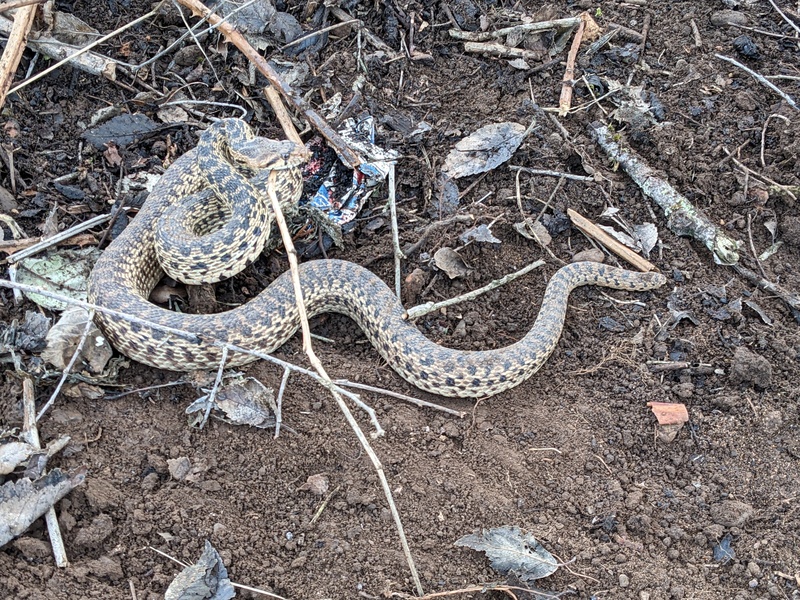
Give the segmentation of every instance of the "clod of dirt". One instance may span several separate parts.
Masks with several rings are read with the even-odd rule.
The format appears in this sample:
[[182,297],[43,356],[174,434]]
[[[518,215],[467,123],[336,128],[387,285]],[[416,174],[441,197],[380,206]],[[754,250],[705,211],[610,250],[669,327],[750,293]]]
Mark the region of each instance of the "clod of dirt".
[[724,527],[741,527],[754,513],[753,507],[747,503],[735,500],[726,500],[713,504],[710,508],[711,518],[715,523]]
[[323,474],[315,474],[308,477],[305,483],[298,488],[299,490],[308,491],[317,495],[324,495],[329,489],[329,478]]
[[768,360],[740,346],[735,352],[731,368],[730,378],[732,385],[737,385],[743,383],[751,384],[758,388],[764,389],[770,386],[772,381],[772,369]]
[[106,539],[113,531],[113,523],[112,518],[108,515],[103,513],[94,518],[88,526],[80,528],[75,535],[73,542],[75,546],[87,548],[94,548],[99,547],[100,543]]
[[13,545],[15,549],[22,553],[25,558],[29,560],[38,560],[46,558],[52,554],[52,551],[50,545],[44,541],[35,538],[27,537],[23,537],[14,541]]
[[794,216],[787,216],[782,221],[783,241],[788,244],[795,246],[800,246],[800,217]]
[[86,566],[89,570],[89,572],[98,577],[104,577],[113,581],[117,581],[123,578],[124,574],[120,563],[117,561],[107,556],[103,556],[95,560],[87,561]]

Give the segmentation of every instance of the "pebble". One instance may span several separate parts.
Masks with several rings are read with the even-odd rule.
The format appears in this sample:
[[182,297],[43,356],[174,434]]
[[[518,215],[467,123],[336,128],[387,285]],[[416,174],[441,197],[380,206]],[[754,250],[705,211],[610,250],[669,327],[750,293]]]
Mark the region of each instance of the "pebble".
[[740,12],[731,10],[721,10],[713,12],[710,18],[712,24],[717,27],[722,27],[730,25],[746,25],[748,21],[747,16]]
[[183,481],[188,474],[191,468],[191,463],[188,457],[181,457],[173,459],[167,459],[167,464],[170,475],[177,481]]
[[625,588],[629,586],[630,582],[629,577],[625,574],[620,574],[619,577],[619,583],[620,587]]

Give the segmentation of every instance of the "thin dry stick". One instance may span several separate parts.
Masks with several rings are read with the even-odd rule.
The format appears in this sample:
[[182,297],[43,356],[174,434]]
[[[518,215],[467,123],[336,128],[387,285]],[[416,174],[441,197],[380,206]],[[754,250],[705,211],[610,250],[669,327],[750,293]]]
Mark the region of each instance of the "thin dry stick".
[[406,258],[400,247],[397,217],[395,175],[395,165],[391,163],[388,176],[388,184],[389,188],[388,199],[390,209],[390,213],[392,234],[392,242],[394,254],[395,272],[395,293],[399,299],[401,295],[401,261]]
[[[156,15],[159,8],[157,8],[138,18],[85,46],[81,48],[71,55],[55,63],[46,69],[27,79],[11,89],[8,93],[15,93],[74,59],[76,57],[84,54],[93,48],[118,35],[124,31]],[[112,72],[110,79],[114,78]]]
[[734,156],[727,148],[723,147],[723,151],[729,156],[725,157],[732,162],[744,172],[763,182],[767,183],[773,186],[778,190],[789,196],[792,200],[797,201],[797,196],[792,191],[789,186],[784,185],[777,182],[764,175],[752,170],[737,159]]
[[522,268],[499,279],[495,280],[480,288],[456,297],[436,303],[429,302],[411,308],[406,311],[406,319],[412,320],[439,309],[468,300],[472,299],[482,294],[492,290],[526,274],[534,269],[541,267],[546,263],[542,260],[538,260]]
[[554,29],[568,29],[580,24],[582,20],[580,17],[570,17],[566,18],[532,23],[525,23],[487,32],[471,32],[458,29],[450,29],[448,33],[452,38],[477,42],[487,41],[503,37],[513,33],[530,33],[540,31],[546,31]]
[[568,173],[550,170],[536,169],[514,165],[509,165],[510,169],[523,172],[534,175],[550,176],[573,180],[591,182],[595,181],[594,177],[577,175]]
[[760,149],[760,160],[762,168],[766,168],[765,159],[765,153],[766,133],[769,123],[772,118],[779,118],[783,120],[786,124],[791,124],[791,120],[781,114],[773,113],[768,116],[765,120],[764,126],[762,127]]
[[276,397],[276,403],[275,407],[276,411],[276,421],[274,438],[277,439],[279,435],[282,422],[282,404],[283,398],[290,374],[291,374],[291,370],[285,368],[284,371],[278,393]]
[[[32,380],[26,376],[23,380],[23,409],[24,413],[23,432],[23,439],[36,449],[40,449],[41,445],[37,427],[36,419],[34,386]],[[61,568],[69,567],[69,563],[66,553],[55,510],[51,505],[45,516],[46,523],[56,565]]]
[[257,52],[241,34],[198,0],[176,0],[181,4],[189,9],[196,15],[207,19],[210,24],[218,26],[219,31],[244,54],[294,108],[301,112],[317,131],[327,139],[330,144],[351,168],[357,168],[363,161],[337,132],[331,128],[319,114],[311,108],[306,100],[296,94],[294,90],[282,80],[266,59]]
[[338,385],[379,393],[403,400],[421,407],[429,408],[450,414],[462,418],[466,416],[465,412],[455,410],[410,396],[385,390],[381,391],[381,389],[365,384],[351,382],[343,379],[338,379],[333,382]]
[[0,4],[0,13],[2,13],[12,9],[26,6],[42,4],[46,0],[16,0],[14,1],[8,2]]
[[773,0],[768,0],[773,7],[788,24],[800,35],[800,26],[787,16]]
[[12,264],[30,256],[34,255],[52,246],[69,239],[95,226],[106,222],[112,217],[108,214],[103,214],[76,225],[45,239],[43,239],[24,249],[7,256],[7,262]]
[[765,77],[734,59],[720,54],[715,54],[714,56],[719,59],[734,65],[747,73],[763,85],[767,87],[780,96],[793,108],[796,110],[800,110],[800,108],[792,97],[788,94],[784,92],[774,84],[767,79]]
[[656,266],[620,243],[596,225],[573,209],[568,209],[567,213],[575,226],[588,237],[599,242],[615,254],[633,265],[641,271],[646,272],[655,270]]
[[93,321],[95,314],[95,310],[89,310],[87,314],[87,321],[81,336],[74,352],[69,362],[61,375],[59,382],[48,401],[40,410],[36,417],[36,421],[39,422],[46,412],[54,403],[73,367],[81,353],[93,325]]
[[200,424],[199,429],[203,429],[207,422],[216,398],[217,393],[222,380],[225,366],[228,356],[228,348],[224,347],[222,350],[222,354],[216,377],[214,383],[206,401],[207,405],[203,419]]
[[[334,385],[314,351],[312,345],[309,326],[303,298],[302,288],[299,277],[297,254],[276,193],[276,185],[277,171],[271,171],[268,192],[277,224],[288,256],[297,306],[300,319],[304,350],[312,365],[322,378],[332,386]],[[418,595],[423,595],[424,591],[406,538],[403,526],[381,463],[340,394],[331,389],[334,399],[371,460],[380,480],[401,541],[402,546]]]
[[37,5],[29,5],[18,9],[14,16],[13,25],[0,61],[0,108],[4,105],[13,77],[26,46],[27,40],[37,9]]
[[562,89],[559,104],[559,116],[564,116],[570,111],[574,84],[575,64],[578,52],[582,41],[585,28],[585,20],[581,18],[576,32],[567,58],[567,62],[562,84]]

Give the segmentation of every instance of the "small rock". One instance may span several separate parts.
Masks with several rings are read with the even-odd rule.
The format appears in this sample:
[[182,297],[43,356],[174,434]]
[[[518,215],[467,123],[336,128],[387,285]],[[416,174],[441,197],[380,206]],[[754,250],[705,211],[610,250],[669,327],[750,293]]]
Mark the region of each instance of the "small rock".
[[167,459],[167,464],[170,475],[177,481],[183,481],[189,473],[191,469],[191,462],[186,456],[173,459]]
[[737,385],[741,383],[753,384],[755,387],[764,389],[771,385],[772,375],[772,369],[770,363],[764,358],[742,347],[738,347],[735,352],[731,368],[730,380],[733,385]]
[[619,586],[623,588],[627,588],[629,586],[630,582],[630,581],[629,577],[625,574],[620,574],[619,577]]
[[756,563],[752,561],[749,561],[747,567],[748,573],[754,577],[759,577],[761,574],[761,570],[760,566]]
[[51,411],[51,418],[57,423],[61,425],[68,425],[73,424],[73,425],[81,423],[84,419],[83,415],[77,410],[69,408],[56,408]]
[[717,27],[722,27],[730,25],[746,25],[748,21],[747,16],[740,12],[732,10],[721,10],[713,12],[710,18],[712,24]]
[[588,261],[592,262],[603,263],[605,259],[605,255],[602,251],[598,249],[593,248],[578,252],[572,257],[571,262],[577,262]]
[[23,537],[14,541],[13,545],[17,550],[21,552],[26,559],[31,560],[45,558],[52,553],[51,545],[44,541],[30,537]]
[[124,576],[120,563],[107,556],[103,556],[98,559],[89,561],[85,564],[89,568],[89,572],[98,577],[106,577],[114,581],[121,580]]
[[754,510],[752,506],[746,503],[735,500],[726,500],[713,504],[710,509],[711,518],[715,523],[724,527],[740,527],[754,514]]

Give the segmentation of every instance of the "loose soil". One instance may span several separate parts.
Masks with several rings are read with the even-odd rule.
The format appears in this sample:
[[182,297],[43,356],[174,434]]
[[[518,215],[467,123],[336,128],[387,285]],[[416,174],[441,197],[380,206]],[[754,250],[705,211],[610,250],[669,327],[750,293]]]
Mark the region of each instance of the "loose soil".
[[[322,49],[304,59],[312,70],[301,89],[316,106],[340,92],[346,105],[358,77],[366,78],[357,111],[369,110],[379,122],[378,143],[402,152],[397,175],[401,242],[415,243],[426,226],[445,215],[433,186],[438,168],[457,140],[490,122],[538,123],[511,163],[597,177],[595,183],[520,175],[522,209],[535,217],[552,197],[544,216],[554,235],[549,254],[514,230],[519,215],[514,173],[505,167],[462,182],[459,212],[491,226],[502,245],[472,244],[461,250],[472,274],[453,282],[440,274],[429,291],[406,299],[407,305],[458,295],[543,257],[548,266],[479,298],[420,319],[419,327],[440,344],[470,350],[501,347],[521,337],[536,317],[545,284],[561,262],[592,246],[576,229],[556,227],[568,206],[595,220],[611,204],[629,223],[655,222],[661,241],[651,258],[670,281],[655,293],[630,293],[584,288],[573,294],[563,337],[549,362],[526,384],[479,403],[428,396],[409,386],[384,364],[353,323],[340,315],[315,318],[313,331],[334,341],[315,345],[330,374],[425,398],[468,414],[462,419],[365,392],[387,434],[371,443],[384,465],[426,593],[443,592],[501,579],[482,554],[454,546],[454,541],[477,530],[505,525],[522,526],[567,564],[538,586],[582,598],[797,598],[800,569],[799,317],[780,300],[751,286],[728,267],[716,265],[703,245],[671,234],[663,215],[624,174],[616,171],[586,132],[591,121],[611,118],[609,100],[561,119],[563,130],[535,108],[558,106],[564,62],[534,73],[514,68],[503,60],[467,54],[449,35],[448,11],[467,29],[500,6],[463,0],[448,4],[422,0],[393,8],[375,2],[348,8],[403,57],[393,62],[358,47],[356,32],[335,32]],[[160,598],[180,567],[153,551],[154,547],[186,563],[196,561],[207,539],[220,551],[233,581],[292,598],[383,598],[413,595],[414,587],[374,469],[328,392],[307,378],[292,376],[283,402],[286,427],[276,440],[271,432],[212,421],[202,432],[188,428],[184,408],[200,394],[188,384],[129,395],[117,400],[62,397],[39,426],[44,443],[66,434],[73,440],[52,466],[88,469],[87,481],[56,506],[72,566],[55,569],[41,522],[0,551],[0,598],[31,598]],[[747,24],[778,37],[711,23],[723,3],[650,1],[646,8],[630,3],[554,2],[552,16],[570,16],[587,7],[604,27],[613,21],[640,32],[647,14],[652,18],[642,61],[621,36],[592,59],[580,59],[578,74],[640,84],[665,110],[659,124],[626,128],[635,150],[734,237],[744,241],[742,262],[757,271],[753,257],[773,245],[772,223],[783,246],[762,264],[765,276],[791,290],[800,290],[800,215],[793,199],[742,174],[723,149],[756,172],[788,186],[800,183],[798,113],[753,79],[713,55],[732,55],[763,74],[795,76],[772,81],[798,99],[798,43],[793,31],[767,3],[735,2]],[[56,204],[62,229],[108,210],[119,171],[78,139],[95,112],[109,105],[154,116],[156,102],[133,99],[144,88],[121,75],[119,85],[63,67],[9,99],[4,109],[4,143],[15,150],[17,220],[31,236]],[[234,48],[220,55],[216,37],[203,41],[221,82],[203,60],[182,66],[165,55],[146,81],[168,94],[182,88],[201,98],[244,104],[263,135],[281,135],[257,84],[247,87],[247,64]],[[388,229],[374,226],[387,194],[375,195],[356,229],[332,255],[368,265],[389,283],[393,273]],[[183,30],[180,20],[156,19],[101,46],[103,53],[140,64]],[[121,151],[125,171],[159,172],[168,142],[181,153],[195,145],[194,126],[171,127]],[[105,33],[149,10],[147,1],[61,4]],[[427,285],[434,273],[428,258],[442,246],[456,247],[466,224],[438,231],[402,265],[404,276],[421,267]],[[648,402],[685,402],[691,419],[670,443],[659,436]],[[241,303],[253,295],[255,282],[287,268],[282,258],[265,259],[223,292]],[[119,373],[118,392],[175,381],[180,375],[131,364]],[[0,391],[4,425],[18,424],[21,384],[7,365]],[[52,179],[75,172],[86,199],[70,200],[56,190]],[[325,498],[300,488],[315,473],[330,479],[330,500],[312,524]],[[0,320],[8,324],[35,305],[15,306],[9,290],[1,290]],[[243,370],[277,390],[282,372],[260,362]],[[190,480],[171,479],[166,461],[184,457],[193,465]],[[758,46],[759,58],[742,58],[733,40],[747,32]],[[285,360],[307,364],[296,339],[277,354]],[[53,390],[54,378],[37,383],[37,401],[44,402]],[[415,60],[408,59],[408,15],[413,15]],[[585,85],[576,86],[575,106],[592,101]],[[725,561],[713,555],[720,542],[736,555]],[[658,371],[659,361],[686,362],[685,368]],[[426,135],[407,136],[424,119],[432,128]],[[303,2],[282,7],[302,19]],[[34,369],[36,356],[25,355],[22,365]],[[459,597],[505,597],[499,591]],[[12,190],[7,168],[1,185]]]

